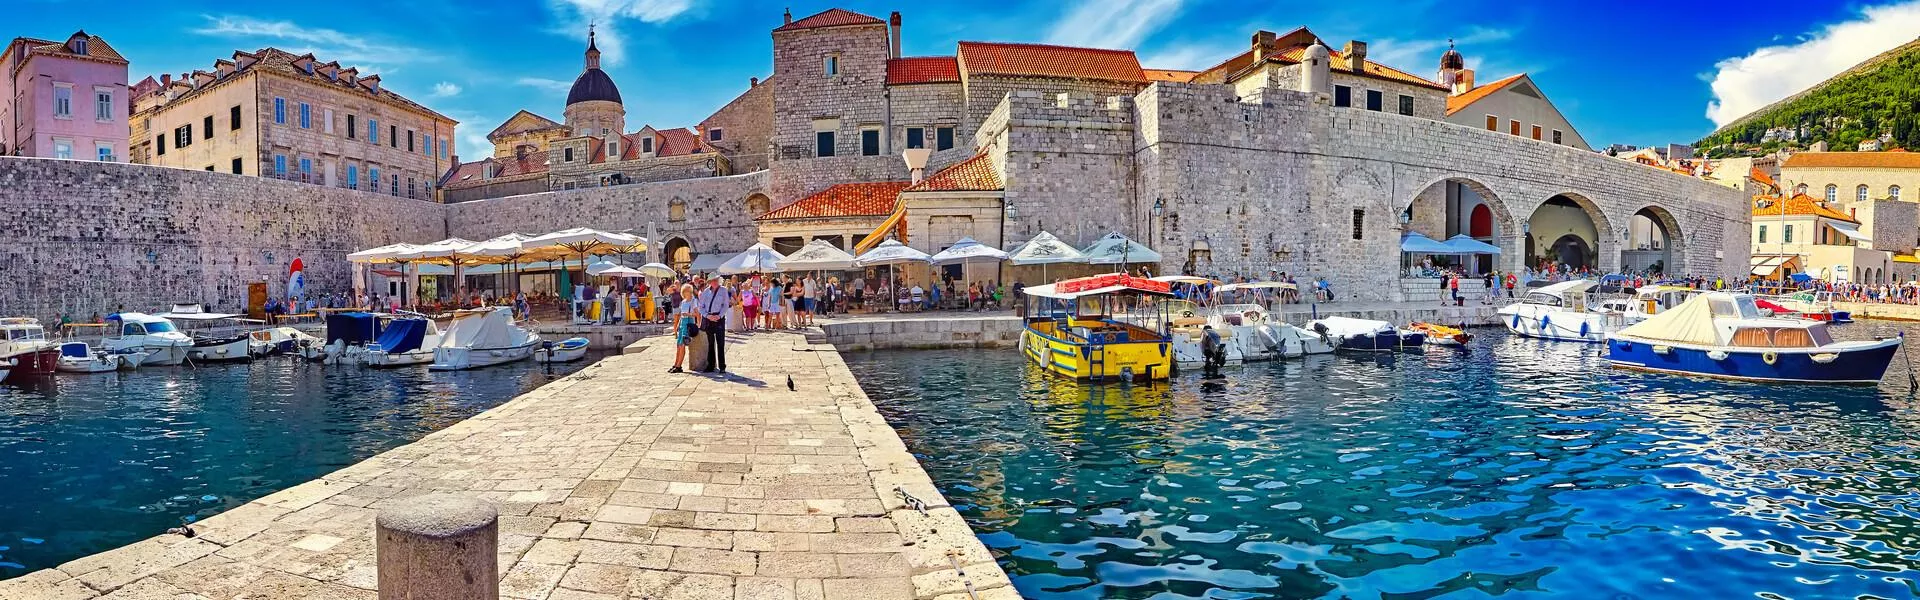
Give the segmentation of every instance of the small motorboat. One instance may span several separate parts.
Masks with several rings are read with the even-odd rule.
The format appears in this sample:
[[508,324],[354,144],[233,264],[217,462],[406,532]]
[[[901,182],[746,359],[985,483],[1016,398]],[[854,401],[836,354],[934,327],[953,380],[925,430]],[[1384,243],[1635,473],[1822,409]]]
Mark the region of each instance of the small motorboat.
[[1589,296],[1598,284],[1591,280],[1582,279],[1555,283],[1529,291],[1520,301],[1503,306],[1497,310],[1503,324],[1513,333],[1526,337],[1559,341],[1601,342],[1606,334],[1625,326],[1625,315],[1601,310],[1602,303],[1592,301]]
[[231,321],[235,323],[260,323],[255,320],[242,318],[244,315],[206,312],[199,303],[174,304],[171,310],[158,316],[166,319],[202,324],[201,332],[192,335],[192,346],[188,352],[188,358],[197,362],[247,361],[254,357],[251,348],[252,338],[249,333],[215,333],[208,331],[212,323],[223,321]]
[[574,337],[557,342],[545,341],[534,351],[534,358],[536,362],[546,363],[569,362],[583,358],[587,352],[590,342],[586,337]]
[[1425,343],[1432,345],[1451,346],[1458,347],[1463,346],[1473,338],[1472,334],[1465,332],[1463,329],[1425,322],[1414,322],[1409,325],[1408,330],[1422,332],[1425,336]]
[[530,358],[542,339],[537,334],[512,322],[512,309],[506,306],[455,311],[452,321],[442,335],[441,344],[434,348],[434,359],[428,368],[432,370],[460,370],[501,364]]
[[192,339],[178,330],[173,322],[163,317],[138,313],[124,312],[106,316],[107,334],[102,344],[113,353],[136,352],[145,355],[136,362],[143,366],[177,366],[187,359],[193,344]]
[[1617,368],[1767,382],[1878,384],[1901,347],[1902,337],[1888,337],[1865,341],[1834,341],[1828,333],[1829,322],[1798,318],[1765,317],[1751,294],[1711,292],[1694,296],[1678,306],[1608,336],[1607,359]]
[[389,367],[428,364],[434,361],[434,348],[440,345],[442,334],[433,322],[420,314],[393,318],[386,322],[377,340],[365,345],[364,363],[373,367]]
[[296,344],[296,353],[306,360],[328,364],[363,364],[366,356],[365,347],[378,339],[381,333],[379,316],[372,313],[358,312],[332,314],[327,317],[323,342],[305,341]]
[[1257,338],[1271,348],[1275,356],[1283,358],[1295,358],[1311,354],[1323,354],[1335,352],[1335,341],[1330,337],[1289,323],[1274,322],[1260,326],[1256,331]]
[[119,370],[120,360],[118,355],[103,351],[95,351],[85,342],[67,342],[59,346],[60,355],[57,368],[59,372],[82,373],[99,373]]
[[1378,352],[1418,348],[1424,344],[1426,335],[1421,332],[1397,328],[1385,321],[1330,316],[1310,322],[1305,326],[1309,330],[1328,337],[1338,350],[1353,351]]
[[12,376],[19,378],[51,374],[57,370],[60,354],[59,348],[48,339],[44,329],[37,319],[25,317],[0,318],[0,360],[12,360],[12,366],[9,370]]
[[256,357],[262,357],[292,353],[299,347],[302,341],[318,341],[318,338],[292,327],[273,327],[250,332],[249,352]]

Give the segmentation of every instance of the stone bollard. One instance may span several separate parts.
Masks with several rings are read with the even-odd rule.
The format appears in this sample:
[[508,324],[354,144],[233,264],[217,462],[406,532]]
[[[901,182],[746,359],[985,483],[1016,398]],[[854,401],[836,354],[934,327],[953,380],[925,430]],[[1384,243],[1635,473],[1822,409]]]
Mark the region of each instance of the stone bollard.
[[709,366],[709,349],[711,336],[704,331],[700,331],[697,335],[693,336],[687,344],[687,354],[686,371],[704,371]]
[[378,512],[376,523],[378,593],[381,600],[460,600],[498,597],[498,571],[496,553],[498,539],[498,512],[491,503],[476,498],[446,494],[430,494],[402,499]]

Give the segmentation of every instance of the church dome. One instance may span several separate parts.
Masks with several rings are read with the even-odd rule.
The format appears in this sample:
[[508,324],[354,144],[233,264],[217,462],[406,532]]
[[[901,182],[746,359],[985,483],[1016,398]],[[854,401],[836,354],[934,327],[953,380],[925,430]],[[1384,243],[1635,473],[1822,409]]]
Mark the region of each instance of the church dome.
[[618,89],[609,76],[599,68],[588,68],[579,75],[573,83],[566,100],[567,105],[590,101],[607,101],[620,104],[622,100]]
[[1442,56],[1440,60],[1440,68],[1444,70],[1450,69],[1457,70],[1464,68],[1464,58],[1461,53],[1454,49],[1450,41],[1449,48]]

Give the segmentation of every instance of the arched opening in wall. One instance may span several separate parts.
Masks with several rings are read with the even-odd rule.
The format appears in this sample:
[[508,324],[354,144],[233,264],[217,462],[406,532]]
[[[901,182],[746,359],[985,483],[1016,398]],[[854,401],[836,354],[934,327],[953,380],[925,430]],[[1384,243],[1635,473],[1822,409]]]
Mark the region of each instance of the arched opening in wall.
[[770,199],[764,194],[756,193],[747,197],[745,201],[745,207],[747,219],[751,220],[766,214],[770,211]]
[[1602,268],[1599,252],[1605,247],[1611,247],[1611,230],[1604,216],[1591,200],[1574,194],[1559,194],[1549,198],[1533,211],[1524,228],[1525,237],[1524,266],[1539,271],[1551,268],[1559,271]]
[[[1512,217],[1505,205],[1487,186],[1471,179],[1449,176],[1420,189],[1400,213],[1399,219],[1403,226],[1403,233],[1417,233],[1440,242],[1463,235],[1480,242],[1496,246],[1503,246],[1502,233],[1512,229]],[[1469,273],[1480,273],[1495,269],[1500,257],[1490,254],[1461,256],[1433,256],[1438,264],[1464,267]],[[1517,250],[1503,247],[1502,251],[1510,254]]]
[[1621,251],[1620,269],[1625,272],[1657,275],[1684,272],[1680,265],[1675,264],[1680,231],[1677,221],[1667,209],[1655,206],[1648,206],[1636,211],[1629,221],[1627,235]]
[[685,271],[689,268],[693,257],[689,243],[683,238],[675,237],[666,242],[663,253],[666,259],[666,263],[677,271]]

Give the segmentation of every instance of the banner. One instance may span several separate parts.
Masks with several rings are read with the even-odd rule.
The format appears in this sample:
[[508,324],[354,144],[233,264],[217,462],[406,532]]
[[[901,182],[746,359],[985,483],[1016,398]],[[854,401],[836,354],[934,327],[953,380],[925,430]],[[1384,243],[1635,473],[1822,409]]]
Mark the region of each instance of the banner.
[[287,298],[291,299],[304,297],[304,265],[300,258],[294,258],[290,265],[287,289]]

